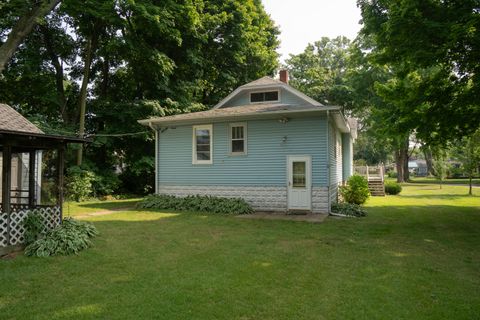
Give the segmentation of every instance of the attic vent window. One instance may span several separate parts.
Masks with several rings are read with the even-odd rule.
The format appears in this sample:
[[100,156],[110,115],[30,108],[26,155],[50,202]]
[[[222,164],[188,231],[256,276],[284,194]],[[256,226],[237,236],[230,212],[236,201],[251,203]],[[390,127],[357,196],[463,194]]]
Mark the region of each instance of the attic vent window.
[[250,102],[253,103],[272,102],[280,101],[279,100],[279,92],[277,91],[268,91],[264,92],[254,92],[250,94]]

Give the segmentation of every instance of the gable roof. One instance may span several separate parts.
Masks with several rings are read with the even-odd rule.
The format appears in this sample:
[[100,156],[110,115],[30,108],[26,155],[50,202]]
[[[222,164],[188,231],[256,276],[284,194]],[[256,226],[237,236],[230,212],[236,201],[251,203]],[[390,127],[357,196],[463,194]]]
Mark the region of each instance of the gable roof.
[[5,104],[0,104],[0,130],[16,132],[20,132],[36,134],[43,134],[43,131],[42,131],[28,120],[19,113],[9,106]]
[[245,88],[252,87],[260,86],[273,85],[279,85],[284,83],[280,81],[267,76],[265,76],[261,78],[240,86]]
[[335,106],[325,107],[314,106],[306,104],[304,105],[293,105],[276,103],[278,104],[252,104],[231,108],[222,108],[212,109],[205,111],[181,114],[163,117],[158,117],[139,121],[140,124],[150,126],[152,125],[163,126],[187,123],[200,122],[216,120],[227,120],[233,118],[237,119],[241,118],[245,119],[252,118],[256,118],[276,116],[285,116],[291,113],[313,113],[324,112],[328,110],[337,111],[341,108]]
[[235,96],[241,92],[245,90],[257,89],[278,88],[282,88],[303,100],[307,103],[316,106],[324,106],[324,105],[285,83],[267,76],[261,78],[243,85],[239,87],[235,90],[213,107],[213,109],[217,109],[222,107],[230,100]]

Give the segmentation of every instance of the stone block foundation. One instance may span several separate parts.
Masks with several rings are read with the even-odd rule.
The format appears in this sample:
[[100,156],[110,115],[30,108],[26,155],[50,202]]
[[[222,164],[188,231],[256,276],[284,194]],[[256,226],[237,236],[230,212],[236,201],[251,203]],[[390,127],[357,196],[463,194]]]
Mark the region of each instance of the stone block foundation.
[[[263,186],[176,186],[160,185],[157,191],[158,194],[175,195],[173,196],[183,197],[191,195],[212,196],[230,198],[242,198],[251,205],[254,210],[258,211],[287,212],[287,187]],[[312,212],[317,213],[328,213],[328,187],[312,187]]]

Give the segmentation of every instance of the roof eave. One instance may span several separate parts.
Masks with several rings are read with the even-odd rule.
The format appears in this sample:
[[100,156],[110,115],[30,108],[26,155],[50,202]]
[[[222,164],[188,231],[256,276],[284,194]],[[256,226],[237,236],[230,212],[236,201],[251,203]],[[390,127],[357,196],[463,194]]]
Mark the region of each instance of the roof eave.
[[322,113],[328,111],[339,111],[341,107],[335,106],[324,106],[316,110],[309,109],[305,110],[284,110],[268,112],[254,112],[241,114],[218,116],[196,118],[186,119],[170,120],[166,117],[161,117],[148,119],[138,120],[141,125],[152,127],[152,126],[159,127],[173,125],[184,125],[208,122],[218,122],[232,120],[239,121],[237,120],[258,119],[265,118],[298,114],[313,114]]

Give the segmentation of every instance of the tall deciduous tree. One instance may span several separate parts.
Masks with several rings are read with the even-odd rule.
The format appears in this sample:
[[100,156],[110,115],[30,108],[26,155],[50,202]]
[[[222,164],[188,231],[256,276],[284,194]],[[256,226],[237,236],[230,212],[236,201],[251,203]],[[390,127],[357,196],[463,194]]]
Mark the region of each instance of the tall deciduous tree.
[[362,34],[373,39],[371,56],[379,63],[394,66],[400,78],[416,82],[418,89],[414,98],[415,103],[404,109],[406,124],[415,132],[418,137],[427,142],[440,143],[446,139],[452,139],[472,133],[479,127],[480,109],[478,98],[480,90],[480,25],[479,4],[477,0],[456,0],[450,1],[428,0],[406,0],[401,2],[394,0],[357,0],[362,12],[363,29]]
[[[13,55],[19,46],[31,32],[41,19],[51,12],[58,4],[62,0],[21,1],[15,0],[6,4],[7,9],[13,9],[14,14],[9,16],[14,16],[14,23],[4,42],[0,46],[0,74],[2,73],[6,65]],[[4,9],[0,7],[0,14],[4,13]]]
[[290,72],[291,80],[290,84],[320,102],[327,105],[340,105],[346,107],[350,93],[347,83],[347,75],[349,64],[351,42],[348,38],[341,36],[333,39],[324,37],[320,40],[308,45],[302,54],[295,55],[291,55],[286,64]]
[[[83,165],[107,178],[116,170],[122,170],[123,192],[144,192],[142,185],[152,185],[154,157],[152,143],[153,134],[138,124],[136,120],[154,115],[169,114],[197,110],[214,104],[236,86],[265,75],[273,75],[278,64],[278,30],[263,8],[260,0],[145,0],[129,1],[63,0],[61,4],[40,26],[36,27],[13,57],[0,82],[0,100],[12,104],[28,116],[34,115],[46,130],[59,129],[58,133],[79,133],[81,119],[85,119],[85,134],[95,136],[94,141],[84,150]],[[0,15],[0,39],[4,39],[15,20],[14,11],[5,9],[7,19]],[[81,106],[85,107],[85,117],[80,116]],[[66,103],[65,112],[59,112]],[[76,158],[70,154],[70,161]],[[91,59],[86,59],[88,51]]]

